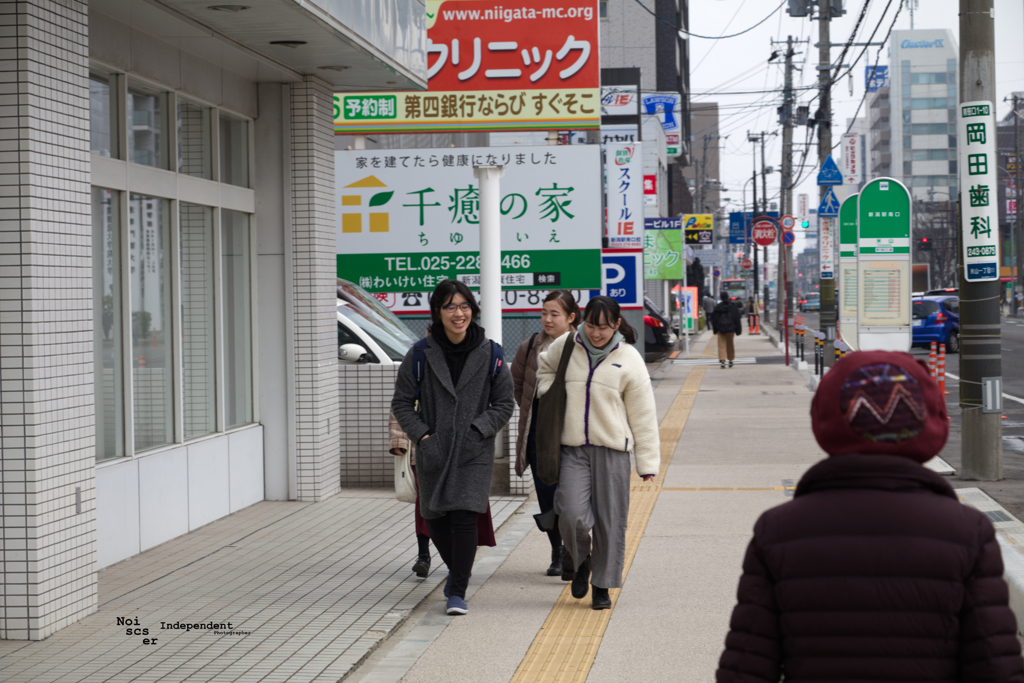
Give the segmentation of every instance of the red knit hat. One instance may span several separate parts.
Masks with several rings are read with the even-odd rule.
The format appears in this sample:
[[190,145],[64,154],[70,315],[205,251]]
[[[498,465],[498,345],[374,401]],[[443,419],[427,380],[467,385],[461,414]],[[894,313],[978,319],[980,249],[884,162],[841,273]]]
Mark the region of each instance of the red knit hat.
[[949,428],[945,402],[936,383],[925,369],[909,353],[882,351],[863,351],[853,353],[840,360],[824,375],[812,401],[811,411],[812,429],[821,448],[831,456],[852,453],[902,455],[922,463],[937,455],[947,441]]

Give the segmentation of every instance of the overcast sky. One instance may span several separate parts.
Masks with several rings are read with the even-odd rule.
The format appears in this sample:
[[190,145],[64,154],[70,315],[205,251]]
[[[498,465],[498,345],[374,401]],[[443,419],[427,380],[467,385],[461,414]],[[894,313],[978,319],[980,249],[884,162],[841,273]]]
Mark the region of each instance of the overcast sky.
[[[747,141],[747,131],[779,131],[776,108],[780,103],[784,72],[781,55],[774,64],[767,64],[775,40],[811,38],[794,61],[803,69],[795,74],[794,85],[813,85],[816,79],[817,47],[817,22],[789,17],[785,11],[788,4],[755,29],[739,37],[719,40],[692,38],[690,44],[692,102],[719,102],[721,134],[729,137],[721,142],[721,180],[729,192],[724,194],[739,205],[744,183],[752,173],[752,143]],[[997,94],[1000,119],[1010,108],[1000,101],[1014,90],[1024,91],[1024,2],[1020,0],[995,0]],[[705,36],[729,35],[750,28],[777,6],[779,0],[689,0],[690,31]],[[863,68],[874,64],[880,48],[868,48],[854,69],[853,95],[845,78],[833,88],[833,144],[837,144],[864,95]],[[948,28],[959,41],[959,0],[920,0],[913,17],[915,29]],[[881,21],[875,41],[879,41],[888,31],[901,0],[867,0],[869,7],[856,40],[863,43]],[[848,14],[831,22],[831,43],[847,41],[865,0],[845,0]],[[782,148],[780,135],[769,138],[766,149],[767,164],[779,170]],[[808,193],[816,205],[817,188],[813,171],[794,191],[794,195]],[[911,29],[911,18],[907,6],[902,7],[893,30]],[[768,197],[777,201],[781,175],[769,176]],[[806,140],[806,128],[794,130],[794,142]],[[814,90],[799,91],[799,102],[804,103],[814,94]],[[817,163],[816,136],[807,162]],[[693,152],[699,153],[699,131],[694,130]],[[879,64],[888,64],[888,51],[883,47]],[[860,54],[860,48],[851,49],[844,63]],[[837,60],[842,48],[833,48],[832,59]],[[866,100],[858,116],[866,115]],[[722,91],[738,93],[723,96]],[[746,191],[750,202],[749,184]]]

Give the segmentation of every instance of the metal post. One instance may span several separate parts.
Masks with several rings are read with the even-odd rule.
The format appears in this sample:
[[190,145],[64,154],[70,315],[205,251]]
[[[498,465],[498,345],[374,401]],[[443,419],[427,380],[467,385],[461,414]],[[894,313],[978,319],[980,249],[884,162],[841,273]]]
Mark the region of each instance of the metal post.
[[1015,278],[1011,278],[1013,306],[1013,311],[1015,316],[1019,314],[1016,295],[1018,284],[1024,284],[1024,240],[1024,213],[1021,206],[1022,193],[1021,191],[1024,174],[1022,170],[1020,123],[1019,99],[1017,95],[1013,95],[1014,132],[1015,166],[1014,180],[1015,195],[1015,232],[1016,256],[1015,260],[1017,273]]
[[[819,78],[820,108],[817,113],[816,118],[818,125],[818,144],[819,164],[823,165],[831,152],[832,142],[832,118],[830,88],[831,84],[830,33],[831,3],[821,2],[819,6]],[[827,341],[835,338],[836,321],[835,280],[819,279],[820,305],[819,320]],[[819,199],[824,199],[828,186],[820,186]],[[834,234],[838,233],[834,224],[839,222],[832,219],[822,219],[818,220],[829,220]],[[819,226],[819,258],[821,253],[821,230]]]
[[[961,478],[993,481],[1002,479],[1002,426],[999,412],[983,412],[982,379],[1001,377],[1001,325],[999,309],[999,281],[969,282],[965,279],[961,220],[957,220],[957,234],[960,241],[958,252],[958,267],[961,307],[960,402],[962,414],[961,464]],[[995,80],[993,0],[959,0],[960,32],[960,102],[988,101],[995,103]],[[960,168],[960,198],[967,197],[967,169]],[[957,139],[961,150],[965,148],[966,140]]]
[[479,260],[480,286],[481,322],[490,339],[502,344],[501,242],[500,217],[500,180],[504,175],[504,166],[474,166],[474,177],[478,179],[480,203],[479,222],[480,262]]

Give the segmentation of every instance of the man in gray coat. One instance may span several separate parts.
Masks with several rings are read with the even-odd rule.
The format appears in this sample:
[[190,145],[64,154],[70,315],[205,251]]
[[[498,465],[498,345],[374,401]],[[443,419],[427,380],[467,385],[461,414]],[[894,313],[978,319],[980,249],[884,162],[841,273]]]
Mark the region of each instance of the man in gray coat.
[[[409,351],[399,368],[392,405],[393,413],[410,440],[417,444],[417,475],[420,493],[420,512],[428,524],[432,539],[450,571],[446,594],[449,614],[466,614],[465,594],[477,546],[476,515],[487,511],[497,432],[509,421],[515,407],[511,374],[503,362],[494,373],[496,362],[494,345],[474,321],[480,310],[465,283],[448,280],[439,285],[431,296],[432,332],[425,340],[421,380],[416,382],[416,348]],[[417,410],[417,383],[420,391]]]

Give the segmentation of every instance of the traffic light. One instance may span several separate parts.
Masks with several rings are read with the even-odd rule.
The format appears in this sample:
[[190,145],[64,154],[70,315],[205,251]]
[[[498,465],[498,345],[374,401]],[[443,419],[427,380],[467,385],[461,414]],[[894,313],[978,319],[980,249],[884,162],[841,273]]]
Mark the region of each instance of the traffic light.
[[801,220],[801,229],[806,230],[809,228],[810,224],[811,223],[807,220],[803,220],[802,222]]
[[932,245],[931,241],[926,237],[925,237],[918,240],[918,244],[917,246],[919,251],[931,251]]

